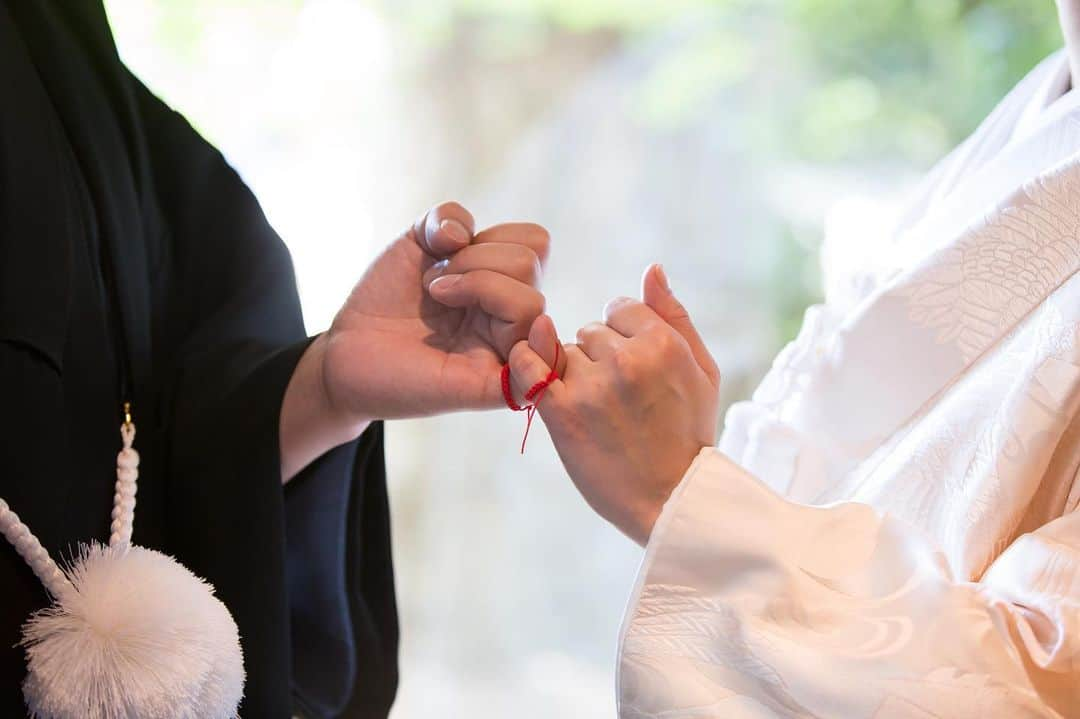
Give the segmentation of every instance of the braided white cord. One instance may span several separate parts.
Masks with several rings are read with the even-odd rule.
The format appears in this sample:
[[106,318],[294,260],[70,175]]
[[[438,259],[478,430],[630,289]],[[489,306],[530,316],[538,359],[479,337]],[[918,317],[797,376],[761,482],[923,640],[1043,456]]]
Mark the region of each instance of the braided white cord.
[[[51,595],[56,597],[73,588],[71,583],[36,537],[0,497],[0,532],[29,566]],[[132,535],[139,456],[132,446],[135,435],[134,423],[125,423],[121,428],[123,447],[117,457],[117,480],[115,489],[110,541],[110,545],[130,544]]]
[[138,474],[139,456],[132,446],[135,436],[135,425],[131,422],[126,422],[120,426],[123,446],[117,457],[117,479],[115,487],[109,545],[114,546],[130,544],[133,530],[134,513]]
[[71,583],[53,560],[37,538],[10,508],[4,500],[0,497],[0,531],[17,552],[26,562],[52,596],[56,597],[73,588]]

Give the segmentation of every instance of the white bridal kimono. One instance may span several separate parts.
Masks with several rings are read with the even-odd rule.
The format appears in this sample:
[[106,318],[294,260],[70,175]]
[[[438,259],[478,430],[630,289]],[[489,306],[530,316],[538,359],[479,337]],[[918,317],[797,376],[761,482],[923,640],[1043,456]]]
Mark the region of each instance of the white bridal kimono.
[[731,407],[719,447],[703,449],[667,503],[652,535],[624,623],[619,648],[619,712],[622,719],[724,717],[919,718],[1080,717],[1080,384],[1080,92],[1068,92],[1067,59],[1058,52],[1024,79],[966,142],[932,171],[895,229],[883,235],[866,268],[827,278],[827,302],[810,309],[799,337],[782,352],[751,400]]

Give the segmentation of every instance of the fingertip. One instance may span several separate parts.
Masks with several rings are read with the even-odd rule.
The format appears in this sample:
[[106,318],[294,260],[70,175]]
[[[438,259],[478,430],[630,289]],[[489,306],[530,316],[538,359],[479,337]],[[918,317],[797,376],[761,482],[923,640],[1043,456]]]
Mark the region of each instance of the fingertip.
[[654,275],[656,271],[660,264],[655,262],[647,265],[643,271],[641,277],[641,282],[642,286],[651,279],[649,278]]
[[555,354],[554,348],[558,341],[558,332],[555,328],[555,324],[549,315],[540,314],[529,329],[529,346],[538,352],[550,365],[555,356],[548,357]]
[[672,292],[669,279],[663,265],[660,263],[656,263],[653,275],[659,283],[661,288],[667,292],[671,293]]
[[470,241],[470,237],[462,224],[455,220],[445,218],[437,225],[426,232],[426,244],[430,253],[436,257],[445,258],[466,247]]
[[529,346],[542,359],[549,369],[553,367],[561,375],[566,363],[565,353],[558,350],[561,345],[558,332],[555,328],[555,322],[547,315],[541,315],[533,321],[532,326],[529,330]]
[[445,272],[449,264],[449,259],[443,259],[436,262],[423,273],[422,278],[422,283],[425,287],[430,286],[431,283]]
[[626,296],[618,296],[606,302],[601,314],[604,322],[608,321],[611,314],[619,308],[627,304],[637,302],[634,299]]
[[435,209],[435,213],[441,220],[448,219],[458,221],[464,228],[467,235],[471,237],[475,232],[475,221],[473,215],[464,207],[460,203],[449,201],[437,205]]
[[440,222],[438,229],[442,238],[447,244],[455,249],[460,249],[469,244],[471,235],[467,228],[460,222],[454,219],[445,219]]
[[660,263],[653,263],[643,272],[641,290],[642,301],[656,310],[665,299],[671,295],[670,285]]
[[643,290],[648,287],[670,292],[670,285],[665,271],[661,263],[654,262],[648,265],[645,269],[642,275],[641,285]]
[[557,332],[552,319],[546,314],[540,314],[535,319],[530,327],[529,336],[529,344],[535,348],[558,341]]
[[532,247],[537,256],[541,266],[545,266],[550,253],[551,236],[547,228],[534,222],[532,225],[534,233],[538,238]]
[[445,297],[449,295],[457,285],[461,282],[463,275],[459,274],[446,274],[438,277],[431,281],[428,287],[428,291],[432,296]]
[[510,370],[511,383],[516,402],[520,404],[526,402],[524,395],[528,389],[547,379],[550,372],[549,366],[543,357],[538,354],[525,340],[516,343],[511,349],[507,359]]
[[444,202],[431,209],[427,214],[423,223],[423,243],[425,248],[436,257],[443,257],[451,254],[470,244],[474,233],[475,223],[471,214],[457,202]]

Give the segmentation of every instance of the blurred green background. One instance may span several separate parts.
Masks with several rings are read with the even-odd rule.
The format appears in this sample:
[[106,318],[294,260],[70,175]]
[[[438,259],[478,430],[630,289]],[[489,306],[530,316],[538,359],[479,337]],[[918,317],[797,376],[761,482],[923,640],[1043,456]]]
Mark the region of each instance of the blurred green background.
[[[829,286],[818,268],[823,237],[829,234],[830,261],[858,263],[913,180],[967,135],[1016,81],[1061,44],[1053,0],[107,0],[121,55],[142,78],[225,152],[253,188],[293,253],[308,329],[323,330],[368,261],[426,206],[456,198],[472,209],[481,225],[511,219],[538,220],[553,232],[553,255],[544,281],[551,314],[566,339],[616,294],[635,294],[641,269],[660,260],[722,366],[724,404],[749,394],[777,350],[796,333],[804,310]],[[613,643],[641,551],[592,515],[566,479],[542,429],[534,429],[526,457],[516,455],[522,426],[505,412],[392,423],[387,433],[402,630],[402,689],[394,717],[546,718],[557,716],[613,716]]]
[[[718,100],[747,110],[727,119],[730,130],[752,146],[757,160],[852,166],[904,173],[927,166],[967,135],[1008,88],[1062,42],[1051,0],[521,0],[360,0],[359,4],[377,14],[407,54],[397,60],[419,79],[453,53],[462,73],[473,75],[547,65],[558,54],[574,55],[574,67],[555,62],[554,72],[569,70],[569,76],[528,81],[518,89],[534,96],[535,104],[519,97],[499,126],[487,134],[485,148],[464,171],[472,183],[492,171],[506,146],[535,115],[550,112],[549,102],[591,64],[622,49],[683,33],[683,41],[669,43],[634,88],[633,118],[664,133],[709,120]],[[196,65],[203,61],[208,28],[223,16],[233,16],[269,35],[283,34],[308,3],[303,0],[110,0],[107,4],[115,16],[137,7],[154,18],[141,28],[141,39],[182,64]],[[803,306],[821,293],[812,270],[822,227],[780,226],[774,241],[786,245],[777,257],[771,294],[779,344],[797,329]],[[189,110],[189,117],[213,140],[217,140],[216,124]]]

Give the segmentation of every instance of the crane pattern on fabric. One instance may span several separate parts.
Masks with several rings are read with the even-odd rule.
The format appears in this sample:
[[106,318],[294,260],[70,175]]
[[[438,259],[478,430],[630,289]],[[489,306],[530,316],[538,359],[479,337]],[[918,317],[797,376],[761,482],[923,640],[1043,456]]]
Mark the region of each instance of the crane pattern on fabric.
[[[1012,139],[1000,129],[1009,114],[1027,103],[1028,82],[987,131],[965,144],[931,181],[953,183],[926,193],[939,199],[918,208],[910,235],[895,236],[881,251],[901,258],[852,301],[811,307],[799,337],[782,351],[751,401],[732,406],[719,447],[704,449],[668,501],[654,530],[623,625],[619,661],[619,712],[622,719],[805,717],[1055,719],[1080,718],[1080,434],[1080,138],[1077,94],[1026,138]],[[1058,57],[1035,74],[1065,67]]]

